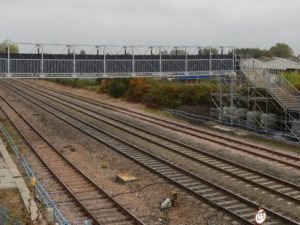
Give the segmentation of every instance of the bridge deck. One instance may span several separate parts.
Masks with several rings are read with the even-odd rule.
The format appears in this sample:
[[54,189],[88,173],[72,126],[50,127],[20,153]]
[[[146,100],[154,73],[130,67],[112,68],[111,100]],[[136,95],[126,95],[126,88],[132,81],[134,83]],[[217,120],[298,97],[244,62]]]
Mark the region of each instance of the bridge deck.
[[84,55],[62,54],[3,54],[0,54],[0,78],[31,78],[44,77],[48,78],[67,77],[91,78],[104,77],[121,77],[144,76],[171,76],[194,75],[222,75],[227,74],[233,70],[234,66],[232,55],[216,55],[211,57],[198,55],[134,55],[127,54],[125,55]]

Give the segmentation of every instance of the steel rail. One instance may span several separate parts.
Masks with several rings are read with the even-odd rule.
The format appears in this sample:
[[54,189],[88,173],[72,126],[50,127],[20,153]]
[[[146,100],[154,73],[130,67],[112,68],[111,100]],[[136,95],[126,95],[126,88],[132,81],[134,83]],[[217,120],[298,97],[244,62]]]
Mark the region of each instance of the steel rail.
[[[218,134],[196,128],[190,127],[186,125],[156,117],[131,110],[123,107],[117,106],[97,100],[93,100],[89,98],[80,96],[76,94],[72,94],[68,92],[62,91],[52,88],[47,87],[43,85],[39,85],[35,84],[35,85],[48,90],[57,92],[92,104],[97,105],[110,110],[119,112],[127,115],[131,117],[152,123],[160,126],[166,128],[173,130],[196,137],[231,148],[232,149],[247,153],[258,157],[267,159],[271,161],[275,161],[284,165],[295,168],[300,169],[300,165],[293,163],[285,161],[284,158],[295,161],[300,163],[300,156],[297,156],[285,153],[270,149],[266,147],[260,146],[242,141],[227,137],[222,136]],[[255,150],[259,150],[261,152],[254,152],[250,150],[243,148],[243,146],[251,148]],[[275,156],[279,156],[283,158],[281,159],[273,158]],[[212,137],[206,137],[200,134],[203,134]],[[232,144],[238,144],[242,146],[235,146]],[[270,154],[270,156],[264,154],[264,152]],[[227,143],[223,141],[231,142],[232,143]],[[188,130],[182,130],[182,128],[186,129]],[[194,132],[200,133],[198,134],[192,132]],[[169,125],[175,126],[173,127]]]
[[95,119],[103,122],[118,129],[139,137],[161,147],[165,148],[189,159],[205,165],[213,169],[236,178],[238,179],[259,187],[280,196],[296,203],[300,205],[300,199],[295,198],[291,196],[271,188],[262,185],[258,182],[253,181],[242,176],[238,175],[233,172],[229,171],[223,169],[224,165],[220,167],[213,165],[216,163],[211,164],[211,162],[206,162],[206,160],[202,160],[170,147],[167,145],[153,140],[149,138],[149,136],[142,135],[135,132],[122,127],[103,119],[64,103],[52,98],[56,98],[74,105],[74,106],[82,108],[86,110],[118,122],[120,123],[156,137],[191,150],[191,151],[200,155],[204,155],[210,158],[226,164],[245,171],[253,173],[251,176],[256,175],[260,176],[259,181],[262,177],[268,179],[278,184],[294,189],[295,190],[288,190],[288,192],[297,190],[300,194],[300,187],[297,185],[283,180],[259,171],[250,168],[214,155],[194,147],[171,139],[167,137],[142,128],[109,115],[104,114],[99,111],[78,104],[69,100],[64,99],[53,94],[43,92],[29,87],[18,82],[15,83],[15,84],[44,97],[50,99],[55,102],[63,105],[81,113],[89,116]]
[[[123,213],[130,218],[133,223],[137,225],[143,225],[145,224],[123,207],[107,193],[102,189],[93,181],[81,170],[73,163],[66,158],[56,147],[47,140],[47,138],[38,131],[31,122],[30,122],[19,112],[18,112],[16,108],[0,95],[0,99],[6,103],[33,131],[53,150],[58,154],[61,158],[65,162],[77,172],[90,184],[99,192],[102,194],[120,210],[120,213]],[[88,209],[85,206],[75,195],[70,189],[70,188],[66,186],[61,178],[54,172],[41,155],[29,141],[24,133],[17,127],[15,123],[6,112],[2,110],[10,121],[14,126],[15,128],[20,134],[26,143],[30,148],[37,156],[41,161],[42,163],[51,173],[67,191],[88,215],[89,217],[93,219],[94,223],[100,225],[104,225],[104,223],[100,222],[92,212]]]
[[[230,207],[225,207],[219,204],[215,200],[197,192],[193,188],[183,184],[183,182],[189,179],[193,179],[190,181],[199,182],[203,186],[204,184],[214,191],[218,191],[218,193],[229,196],[240,204],[244,205],[253,210],[260,206],[256,203],[221,187],[201,178],[167,161],[136,146],[131,144],[126,141],[95,126],[66,112],[40,100],[36,97],[15,88],[9,87],[1,82],[1,84],[20,96],[25,99],[54,116],[62,120],[98,141],[108,146],[136,162],[142,166],[165,178],[196,197],[219,209],[224,211],[245,224],[253,224],[252,212],[250,215],[252,217],[248,219],[243,217],[249,216],[249,212],[245,215],[239,211],[230,210]],[[299,225],[299,223],[283,215],[277,213],[270,209],[265,209],[274,221],[280,222],[278,220],[287,224],[295,224]],[[177,176],[174,179],[170,174],[171,172]],[[183,181],[177,179],[183,176],[184,177]],[[115,145],[117,144],[122,144],[122,147]],[[166,171],[168,172],[163,172],[162,170]]]

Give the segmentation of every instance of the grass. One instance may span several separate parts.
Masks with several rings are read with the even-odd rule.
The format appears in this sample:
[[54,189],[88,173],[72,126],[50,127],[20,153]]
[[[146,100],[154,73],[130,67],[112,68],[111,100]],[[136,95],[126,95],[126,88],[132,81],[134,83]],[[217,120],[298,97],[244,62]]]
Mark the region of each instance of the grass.
[[148,113],[153,114],[164,117],[169,119],[178,121],[182,121],[182,119],[180,119],[180,118],[173,115],[167,112],[160,109],[144,108],[146,109],[141,109],[144,111]]
[[[15,143],[19,149],[19,140],[21,140],[22,139],[11,123],[8,119],[3,119],[0,114],[0,122],[2,123],[4,127],[10,135],[15,142]],[[8,152],[13,152],[13,150],[10,145],[11,144],[8,144],[6,139],[0,130],[0,135],[2,138],[2,139],[6,144]]]
[[92,91],[98,91],[98,90],[100,86],[100,80],[98,79],[81,79],[75,78],[77,79],[59,79],[51,80],[51,79],[48,81],[53,81],[57,83],[61,84],[75,88],[79,88],[86,89]]
[[288,151],[300,154],[300,150],[299,146],[295,146],[290,144],[281,142],[268,139],[258,137],[254,135],[247,135],[242,137],[242,138],[257,143],[264,145],[266,145],[280,150],[287,151]]
[[109,167],[109,166],[108,162],[104,161],[101,161],[100,166],[102,169],[108,169]]

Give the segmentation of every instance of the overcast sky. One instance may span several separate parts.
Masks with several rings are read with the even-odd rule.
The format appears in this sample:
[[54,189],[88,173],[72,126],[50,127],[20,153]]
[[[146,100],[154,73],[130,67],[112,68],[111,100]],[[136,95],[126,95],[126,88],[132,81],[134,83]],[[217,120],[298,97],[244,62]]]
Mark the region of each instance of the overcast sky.
[[16,42],[35,42],[97,44],[116,44],[125,45],[129,44],[184,45],[233,45],[239,47],[256,47],[267,48],[278,42],[284,42],[290,45],[296,53],[300,55],[300,0],[46,0],[0,0],[0,41],[8,38]]

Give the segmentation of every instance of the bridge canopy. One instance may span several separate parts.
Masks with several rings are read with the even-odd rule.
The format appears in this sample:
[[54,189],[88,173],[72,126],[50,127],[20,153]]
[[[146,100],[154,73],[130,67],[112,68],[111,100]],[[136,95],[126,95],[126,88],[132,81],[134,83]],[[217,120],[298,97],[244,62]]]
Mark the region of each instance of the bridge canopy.
[[212,76],[226,75],[231,73],[234,69],[235,56],[233,47],[209,47],[187,46],[119,46],[97,45],[73,45],[16,43],[20,49],[19,53],[10,52],[10,42],[6,46],[6,51],[0,54],[0,78],[104,78],[127,77],[150,77],[173,76],[197,76],[201,75]]

